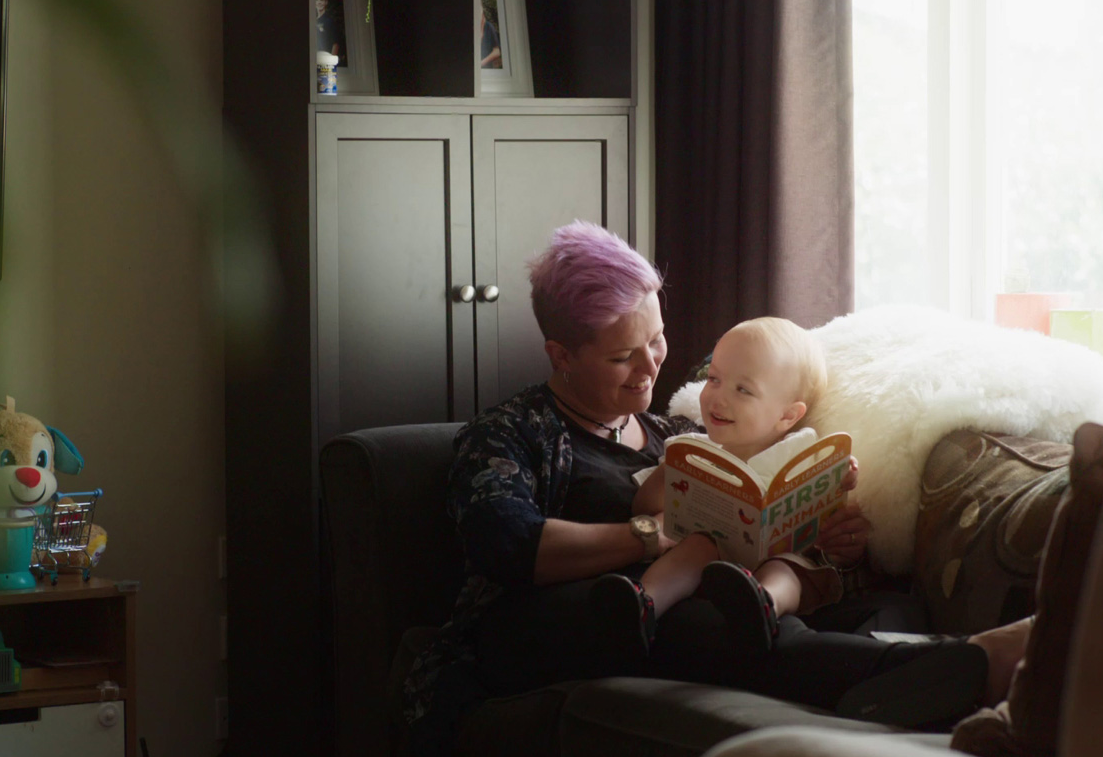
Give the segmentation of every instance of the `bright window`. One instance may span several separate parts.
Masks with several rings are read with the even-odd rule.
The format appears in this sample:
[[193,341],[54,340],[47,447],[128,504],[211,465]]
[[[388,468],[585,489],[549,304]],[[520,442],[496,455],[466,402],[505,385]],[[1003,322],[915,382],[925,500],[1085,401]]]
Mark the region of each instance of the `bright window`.
[[1103,309],[1103,1],[1082,0],[853,0],[857,307],[892,302],[928,304],[974,318],[990,320],[996,316],[998,295],[1009,293],[1052,295],[1052,307]]

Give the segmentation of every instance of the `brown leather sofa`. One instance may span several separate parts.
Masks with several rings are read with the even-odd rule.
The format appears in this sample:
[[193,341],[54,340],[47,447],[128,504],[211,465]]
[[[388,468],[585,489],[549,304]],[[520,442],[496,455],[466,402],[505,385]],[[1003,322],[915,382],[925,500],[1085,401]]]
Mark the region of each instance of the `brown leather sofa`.
[[[324,631],[331,657],[324,709],[331,711],[335,755],[403,754],[406,748],[404,726],[398,711],[397,692],[414,655],[448,617],[462,579],[463,559],[454,527],[444,508],[444,491],[457,424],[427,424],[361,430],[331,439],[321,452]],[[831,713],[733,689],[660,680],[617,678],[564,683],[521,695],[488,701],[464,722],[457,752],[472,755],[627,755],[696,756],[734,736],[773,726],[811,727],[836,732],[897,734],[892,741],[904,740],[933,747],[947,747],[950,735],[905,733],[879,725],[842,719]],[[940,506],[952,510],[963,498],[947,495],[946,486],[934,485]],[[971,478],[951,470],[938,473],[966,482]],[[994,510],[1008,509],[1003,501],[990,504]],[[982,485],[989,487],[994,472],[988,471]],[[975,492],[958,492],[973,503]],[[1043,473],[1060,465],[1050,459]]]

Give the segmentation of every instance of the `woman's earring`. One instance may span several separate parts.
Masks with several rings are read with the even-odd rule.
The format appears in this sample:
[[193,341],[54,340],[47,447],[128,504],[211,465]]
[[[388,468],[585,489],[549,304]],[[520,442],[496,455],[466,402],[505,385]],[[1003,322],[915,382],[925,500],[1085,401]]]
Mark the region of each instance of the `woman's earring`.
[[568,371],[564,371],[563,374],[565,383],[569,385],[569,380],[570,372]]

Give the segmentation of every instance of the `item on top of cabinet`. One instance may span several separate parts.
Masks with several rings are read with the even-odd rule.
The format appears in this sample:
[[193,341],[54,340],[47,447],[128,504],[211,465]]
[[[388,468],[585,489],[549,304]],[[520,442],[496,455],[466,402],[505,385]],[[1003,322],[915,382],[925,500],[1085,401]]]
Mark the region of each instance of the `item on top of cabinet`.
[[56,471],[72,474],[79,473],[83,467],[83,459],[74,445],[60,431],[46,426],[32,416],[15,411],[15,401],[7,396],[5,405],[0,408],[0,590],[32,588],[36,580],[30,570],[36,521],[55,501],[57,489]]
[[318,83],[318,92],[322,94],[331,95],[337,95],[337,81],[336,70],[339,60],[339,56],[319,50],[316,55]]
[[59,493],[52,504],[39,519],[35,530],[32,572],[37,578],[48,575],[54,585],[60,572],[81,572],[84,580],[89,580],[91,568],[95,567],[106,548],[107,536],[103,528],[92,523],[97,501],[104,491],[97,489],[93,491],[64,494]]

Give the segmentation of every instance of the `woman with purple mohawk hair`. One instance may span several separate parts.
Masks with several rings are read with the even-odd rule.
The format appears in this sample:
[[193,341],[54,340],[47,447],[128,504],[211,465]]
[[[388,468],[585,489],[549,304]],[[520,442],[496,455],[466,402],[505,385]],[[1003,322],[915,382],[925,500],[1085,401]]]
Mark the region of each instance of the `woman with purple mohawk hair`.
[[576,221],[554,231],[551,245],[545,253],[530,264],[530,277],[534,314],[545,338],[575,349],[590,339],[597,330],[609,325],[622,316],[637,309],[645,297],[660,290],[663,280],[654,267],[616,235],[593,223]]
[[549,249],[529,266],[533,307],[554,372],[547,383],[561,411],[594,434],[620,442],[623,434],[634,438],[642,436],[642,428],[633,416],[649,408],[655,378],[667,353],[658,296],[663,281],[653,266],[616,235],[595,224],[577,221],[555,231]]
[[[742,639],[712,602],[692,595],[672,605],[656,621],[654,605],[638,581],[652,560],[669,549],[716,551],[709,536],[694,533],[676,544],[661,533],[661,516],[632,515],[636,472],[657,464],[669,436],[700,430],[689,419],[649,413],[654,383],[667,352],[659,296],[663,277],[621,238],[595,224],[578,221],[555,230],[549,247],[530,266],[533,306],[552,368],[549,379],[478,415],[457,433],[447,501],[464,548],[467,575],[451,619],[415,660],[404,685],[405,711],[414,755],[451,754],[461,719],[489,699],[523,693],[563,681],[627,675],[713,683],[761,692],[825,708],[847,705],[847,714],[915,725],[969,712],[985,685],[989,662],[982,643],[891,644],[852,634],[817,633],[792,614],[781,617],[773,652],[760,650],[753,639]],[[625,613],[641,622],[627,637],[603,632],[603,615]],[[622,591],[605,603],[593,587],[610,574],[620,574]],[[919,698],[915,678],[929,685]],[[992,665],[997,677],[1009,666]]]

